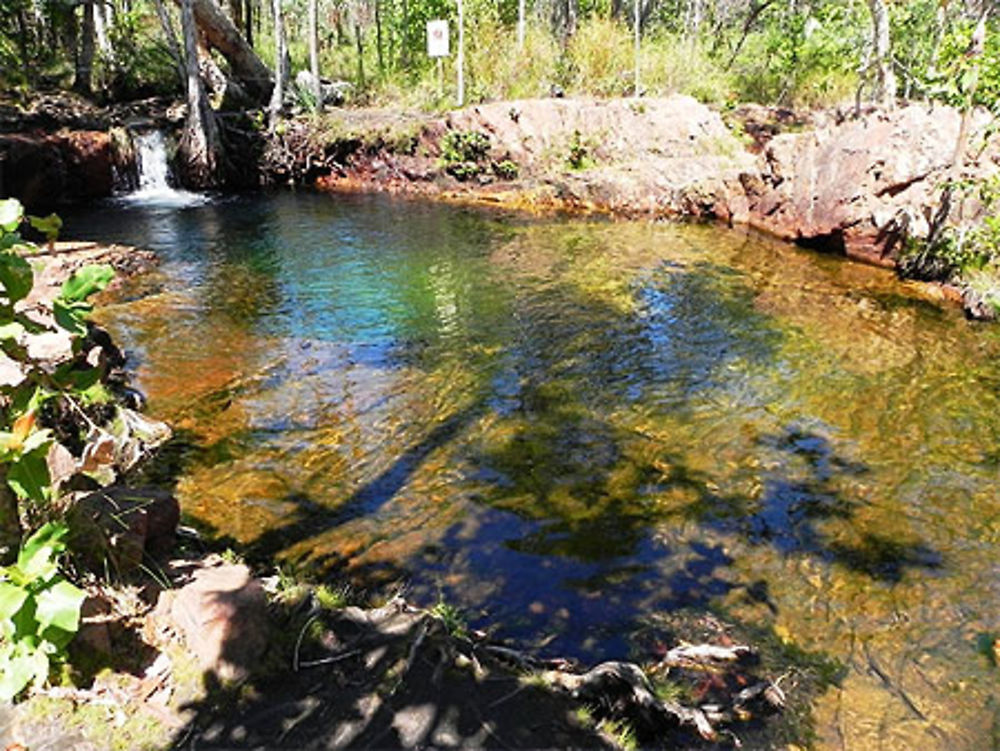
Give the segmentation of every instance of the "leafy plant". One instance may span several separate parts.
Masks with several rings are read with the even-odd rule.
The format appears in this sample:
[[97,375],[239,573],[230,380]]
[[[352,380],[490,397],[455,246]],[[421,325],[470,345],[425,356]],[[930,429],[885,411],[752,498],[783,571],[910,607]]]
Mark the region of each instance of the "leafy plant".
[[519,167],[515,162],[509,159],[505,159],[492,164],[492,168],[495,175],[502,180],[515,180],[519,174]]
[[[92,367],[80,369],[71,362],[52,369],[31,356],[24,342],[27,336],[52,330],[52,328],[27,315],[18,304],[29,296],[33,287],[33,269],[25,257],[35,251],[37,247],[21,238],[18,228],[25,219],[22,205],[15,199],[0,200],[0,351],[19,365],[24,378],[16,384],[0,387],[0,395],[6,397],[7,406],[0,413],[0,465],[6,465],[6,482],[20,501],[50,502],[52,493],[46,458],[52,439],[50,432],[38,425],[37,417],[40,409],[46,402],[67,393],[83,393],[94,387],[99,373]],[[74,351],[79,351],[79,338],[87,333],[86,318],[93,309],[87,298],[106,287],[115,273],[109,266],[91,265],[80,269],[67,279],[53,303],[53,314],[56,325],[72,335]],[[56,218],[50,217],[43,220],[29,218],[31,223],[53,239],[60,225]]]
[[65,649],[79,628],[80,610],[85,596],[84,592],[65,579],[59,572],[58,558],[65,548],[62,538],[69,532],[65,524],[48,522],[23,543],[15,564],[0,568],[0,700],[9,701],[19,694],[30,682],[41,684],[47,679],[52,663],[65,659]]
[[441,142],[441,163],[447,172],[459,180],[469,180],[484,172],[483,160],[487,157],[490,146],[489,137],[482,132],[471,130],[469,131],[449,131],[443,138]]
[[447,631],[450,635],[458,637],[464,637],[467,633],[467,623],[460,609],[442,599],[429,609],[429,613],[433,616],[441,620]]
[[[23,207],[16,199],[0,200],[0,351],[17,366],[21,377],[0,387],[0,474],[11,492],[0,492],[0,547],[1,556],[19,541],[22,525],[30,527],[33,519],[49,515],[54,492],[46,458],[54,439],[51,430],[39,425],[43,407],[64,398],[88,399],[99,386],[99,371],[95,367],[75,362],[52,365],[32,357],[27,342],[30,336],[62,328],[70,334],[73,354],[79,354],[81,337],[87,333],[86,318],[93,308],[87,298],[105,287],[114,274],[108,266],[86,266],[65,281],[53,304],[54,326],[25,313],[23,303],[33,290],[34,274],[27,257],[38,248],[23,239],[18,231],[25,218]],[[44,682],[52,661],[65,658],[65,648],[77,629],[83,593],[60,574],[57,560],[65,547],[62,539],[69,531],[64,523],[48,521],[20,544],[15,562],[0,569],[0,699],[12,699],[32,681]],[[27,218],[33,227],[53,242],[61,223],[54,215],[44,218]]]
[[490,146],[489,137],[484,133],[477,131],[471,130],[469,131],[449,131],[442,140],[442,158],[446,163],[469,162],[477,162],[482,160],[488,153]]
[[594,161],[591,155],[591,149],[590,145],[582,135],[579,130],[574,130],[573,134],[570,140],[566,161],[570,168],[576,170],[581,170],[586,169],[594,165]]

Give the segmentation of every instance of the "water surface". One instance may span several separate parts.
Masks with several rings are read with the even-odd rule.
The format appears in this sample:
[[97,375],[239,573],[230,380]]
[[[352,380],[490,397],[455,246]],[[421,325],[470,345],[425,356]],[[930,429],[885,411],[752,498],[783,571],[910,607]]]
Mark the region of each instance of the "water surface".
[[152,413],[175,424],[182,438],[176,490],[188,516],[262,555],[307,567],[316,575],[372,583],[405,582],[412,598],[429,604],[440,597],[542,651],[598,659],[638,655],[677,608],[706,609],[765,629],[804,654],[824,655],[843,670],[816,706],[814,721],[822,745],[840,748],[987,748],[996,740],[998,676],[987,645],[1000,631],[1000,332],[964,321],[959,311],[924,299],[885,272],[718,227],[515,217],[376,197],[336,197],[301,193],[233,199],[179,211],[135,206],[68,218],[71,233],[150,246],[163,255],[161,270],[130,285],[100,316],[126,348]]

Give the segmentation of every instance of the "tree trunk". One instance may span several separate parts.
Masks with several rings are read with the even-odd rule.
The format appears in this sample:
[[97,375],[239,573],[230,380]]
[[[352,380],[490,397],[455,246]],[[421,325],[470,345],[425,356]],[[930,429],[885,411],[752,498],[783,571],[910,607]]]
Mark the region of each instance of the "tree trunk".
[[245,37],[248,44],[252,49],[254,46],[254,38],[253,25],[254,11],[253,0],[244,0]]
[[365,88],[365,77],[363,59],[363,53],[364,53],[362,36],[360,23],[355,22],[354,26],[355,32],[355,37],[357,53],[358,73],[358,86],[359,90]]
[[186,71],[188,112],[180,144],[179,153],[184,181],[187,186],[201,188],[216,187],[219,183],[221,160],[221,143],[214,114],[210,107],[199,73],[196,23],[193,5],[198,0],[183,0],[181,17]]
[[318,0],[309,0],[309,52],[314,102],[314,107],[317,112],[321,111],[323,107],[322,88],[320,80],[318,26]]
[[228,0],[228,8],[229,14],[234,26],[238,29],[244,26],[243,15],[243,0]]
[[112,21],[111,10],[108,4],[103,0],[97,0],[94,9],[95,30],[96,34],[98,48],[106,58],[110,58],[114,52],[108,34]]
[[186,85],[186,79],[187,75],[185,63],[178,44],[176,36],[170,17],[162,0],[155,0],[156,11],[171,55],[174,58],[179,79],[179,84],[183,90]]
[[704,0],[688,0],[685,26],[688,33],[692,35],[697,35],[700,31],[704,16]]
[[80,42],[74,81],[74,90],[85,95],[90,95],[92,91],[92,71],[95,52],[95,29],[94,6],[93,2],[89,1],[82,4],[83,19],[80,29]]
[[379,74],[384,74],[385,70],[383,52],[383,40],[381,19],[380,8],[380,4],[379,0],[374,0],[374,19],[376,30],[376,45]]
[[261,103],[266,101],[273,87],[271,72],[222,10],[215,0],[192,0],[192,8],[198,27],[204,34],[209,45],[225,57],[229,64],[232,75],[253,100]]
[[875,84],[874,97],[877,102],[888,108],[894,107],[896,98],[897,90],[896,80],[892,65],[891,52],[889,18],[888,9],[884,0],[868,0],[873,23],[872,58],[875,74]]
[[284,92],[284,86],[287,75],[282,0],[273,0],[274,31],[275,41],[275,81],[271,96],[269,108],[269,126],[271,130],[275,128],[283,106]]

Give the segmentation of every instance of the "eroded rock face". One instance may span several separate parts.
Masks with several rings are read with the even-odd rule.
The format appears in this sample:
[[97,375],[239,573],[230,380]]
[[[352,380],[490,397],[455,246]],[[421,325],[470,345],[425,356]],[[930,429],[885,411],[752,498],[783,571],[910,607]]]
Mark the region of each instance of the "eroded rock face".
[[46,211],[63,202],[84,200],[110,196],[113,186],[110,134],[102,131],[64,131],[54,134],[0,134],[0,195],[19,198],[29,211]]
[[[938,204],[942,185],[947,178],[958,138],[961,116],[953,108],[913,105],[891,112],[874,112],[855,119],[825,125],[809,132],[779,134],[764,147],[757,170],[745,172],[740,178],[746,197],[746,221],[777,236],[806,245],[839,251],[870,262],[891,265],[905,235],[924,237]],[[965,170],[964,176],[983,177],[996,173],[997,163],[989,152]],[[975,118],[970,145],[977,142],[976,132],[986,124],[982,118]],[[953,215],[971,219],[976,207],[968,205]]]
[[436,142],[447,130],[488,132],[495,157],[509,157],[529,175],[538,174],[558,201],[631,215],[720,215],[727,218],[734,195],[739,195],[739,173],[754,169],[754,159],[725,125],[719,115],[690,97],[678,95],[663,98],[636,100],[543,99],[493,103],[467,108],[450,114],[446,119],[426,132]]
[[224,564],[216,567],[196,570],[190,583],[177,590],[164,592],[157,607],[158,614],[169,619],[172,628],[182,634],[189,649],[197,656],[201,669],[224,680],[237,680],[248,676],[257,665],[268,643],[268,617],[265,591],[259,581],[254,579],[245,565]]

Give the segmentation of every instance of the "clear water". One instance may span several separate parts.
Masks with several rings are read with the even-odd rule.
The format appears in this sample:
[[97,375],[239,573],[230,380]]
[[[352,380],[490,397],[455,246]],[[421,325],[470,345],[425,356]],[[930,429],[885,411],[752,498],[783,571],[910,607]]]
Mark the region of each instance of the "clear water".
[[256,553],[305,566],[317,576],[363,583],[407,581],[409,597],[429,604],[441,596],[473,617],[546,651],[588,659],[639,654],[677,608],[708,610],[774,635],[794,654],[822,656],[837,679],[817,700],[810,720],[821,748],[988,748],[996,741],[998,672],[989,648],[1000,629],[1000,328],[975,325],[884,272],[717,227],[523,218],[375,197],[336,197],[301,193],[234,199],[180,211],[138,207],[68,217],[70,230],[83,237],[145,244],[162,252],[162,269],[128,287],[100,316],[127,348],[152,412],[179,428],[176,489],[188,516]]

